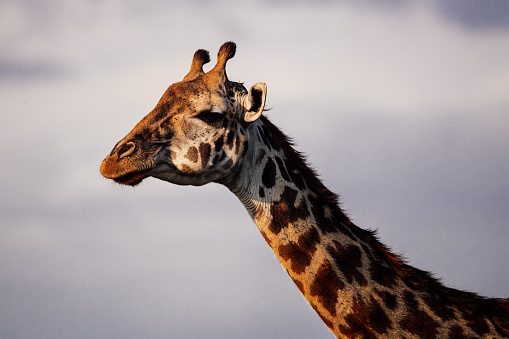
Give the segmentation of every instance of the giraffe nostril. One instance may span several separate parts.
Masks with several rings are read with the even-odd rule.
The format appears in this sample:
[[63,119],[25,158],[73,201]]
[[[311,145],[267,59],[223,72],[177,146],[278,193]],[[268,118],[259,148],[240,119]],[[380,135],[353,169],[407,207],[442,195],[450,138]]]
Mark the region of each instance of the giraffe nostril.
[[133,142],[131,141],[124,144],[117,150],[118,158],[119,159],[131,155],[137,148],[136,144]]

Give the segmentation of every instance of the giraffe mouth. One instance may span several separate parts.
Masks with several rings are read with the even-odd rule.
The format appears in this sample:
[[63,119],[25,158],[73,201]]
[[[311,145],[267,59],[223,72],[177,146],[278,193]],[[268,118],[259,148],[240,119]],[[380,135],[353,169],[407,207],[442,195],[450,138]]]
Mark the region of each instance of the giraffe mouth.
[[152,176],[158,178],[157,173],[164,172],[168,172],[166,171],[177,168],[171,164],[164,162],[166,163],[161,163],[156,165],[148,164],[143,167],[143,168],[111,178],[111,179],[120,184],[124,185],[135,186],[139,184],[146,178]]
[[136,186],[149,176],[154,166],[150,163],[144,164],[140,166],[128,166],[131,168],[124,168],[126,169],[119,168],[117,161],[113,161],[109,158],[106,158],[101,165],[101,172],[104,177],[113,180],[117,183],[124,185]]
[[150,160],[143,162],[139,162],[136,164],[120,164],[116,158],[109,156],[102,162],[100,169],[101,173],[105,178],[110,179],[121,185],[135,186],[141,183],[146,178],[152,176],[158,178],[157,174],[164,173],[175,170],[177,168],[170,162],[161,162],[156,164],[155,160]]

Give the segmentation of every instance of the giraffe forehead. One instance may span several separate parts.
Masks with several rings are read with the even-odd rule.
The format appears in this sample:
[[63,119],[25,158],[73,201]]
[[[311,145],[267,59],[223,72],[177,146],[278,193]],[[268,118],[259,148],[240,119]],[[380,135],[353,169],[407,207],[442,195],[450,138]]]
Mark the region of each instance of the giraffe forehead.
[[218,112],[225,111],[229,101],[227,100],[228,94],[224,86],[212,86],[212,88],[200,79],[197,79],[193,81],[176,83],[170,86],[163,96],[158,104],[159,112],[159,118],[163,116],[160,115],[191,114],[206,110],[210,110]]

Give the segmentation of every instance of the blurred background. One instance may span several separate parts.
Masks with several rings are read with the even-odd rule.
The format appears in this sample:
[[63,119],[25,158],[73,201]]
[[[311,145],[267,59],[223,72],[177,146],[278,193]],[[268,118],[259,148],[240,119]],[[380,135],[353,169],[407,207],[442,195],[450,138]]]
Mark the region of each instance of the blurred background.
[[227,64],[229,78],[249,86],[260,81],[268,84],[267,116],[295,140],[331,190],[341,195],[342,206],[360,227],[378,229],[383,242],[408,257],[412,265],[434,272],[448,286],[500,297],[509,297],[509,2],[503,0],[468,1],[452,0],[414,1],[393,0],[295,1],[106,1],[1,0],[0,9],[0,338],[329,338],[333,337],[287,276],[237,198],[222,186],[180,187],[149,178],[136,188],[122,187],[101,177],[98,166],[114,145],[155,105],[169,84],[180,81],[188,71],[194,51],[200,48],[210,50],[213,66],[219,46],[228,39],[237,43],[237,55]]

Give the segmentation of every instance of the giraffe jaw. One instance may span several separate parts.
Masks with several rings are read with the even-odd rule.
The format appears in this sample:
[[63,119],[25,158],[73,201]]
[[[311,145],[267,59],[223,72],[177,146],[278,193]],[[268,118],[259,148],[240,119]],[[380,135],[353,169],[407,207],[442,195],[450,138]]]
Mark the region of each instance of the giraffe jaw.
[[190,175],[183,172],[176,167],[173,163],[169,162],[162,162],[157,164],[154,169],[150,172],[149,176],[177,185],[186,186],[190,185],[195,186],[200,186],[204,185],[213,181],[212,179],[205,176],[200,176]]
[[119,164],[117,160],[113,157],[109,156],[102,162],[100,170],[102,175],[107,179],[111,179],[117,183],[123,185],[135,186],[141,183],[146,177],[152,177],[179,185],[187,185],[200,186],[212,181],[200,179],[187,175],[181,171],[170,161],[163,161],[155,164],[153,160],[141,165],[125,164]]
[[199,183],[195,178],[182,174],[174,165],[166,163],[161,163],[153,167],[148,168],[144,170],[137,170],[109,178],[122,185],[128,185],[133,187],[141,183],[145,178],[152,177],[175,184],[182,185],[193,185],[197,186],[205,184],[207,182]]

